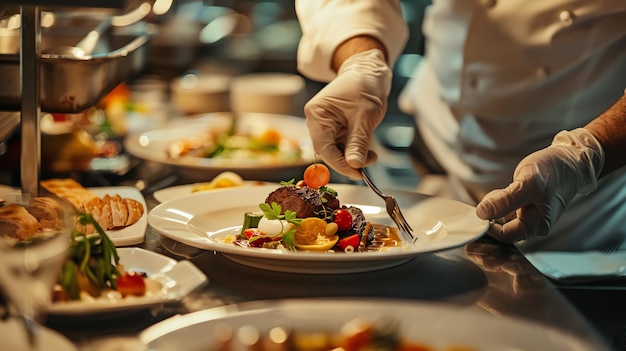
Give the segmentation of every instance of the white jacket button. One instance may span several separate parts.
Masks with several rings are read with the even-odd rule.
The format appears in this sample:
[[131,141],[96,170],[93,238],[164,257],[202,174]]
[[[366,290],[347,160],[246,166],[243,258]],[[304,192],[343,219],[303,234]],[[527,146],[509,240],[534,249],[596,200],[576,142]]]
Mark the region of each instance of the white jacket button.
[[569,10],[562,10],[559,14],[559,20],[566,25],[570,25],[573,23],[575,16],[573,12]]

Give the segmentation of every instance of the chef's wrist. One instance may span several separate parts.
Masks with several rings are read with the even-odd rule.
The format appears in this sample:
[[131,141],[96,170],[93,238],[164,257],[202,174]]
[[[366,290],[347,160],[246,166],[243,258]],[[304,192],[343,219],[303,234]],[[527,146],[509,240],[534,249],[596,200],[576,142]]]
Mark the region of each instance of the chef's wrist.
[[338,72],[343,62],[353,55],[355,54],[373,49],[379,49],[383,54],[387,63],[388,61],[388,54],[385,45],[377,39],[371,36],[362,35],[353,37],[345,41],[336,48],[331,61],[331,67],[334,72]]
[[623,153],[626,148],[626,128],[622,127],[626,124],[626,95],[622,95],[616,102],[599,116],[586,125],[584,128],[594,135],[601,145],[605,153],[606,162],[599,177],[602,177],[623,166],[626,164],[626,160]]

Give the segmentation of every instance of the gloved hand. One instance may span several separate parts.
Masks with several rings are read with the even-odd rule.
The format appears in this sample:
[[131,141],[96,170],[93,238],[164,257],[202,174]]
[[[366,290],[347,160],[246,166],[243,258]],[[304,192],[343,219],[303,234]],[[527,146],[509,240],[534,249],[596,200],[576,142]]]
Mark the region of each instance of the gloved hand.
[[[305,105],[306,123],[310,133],[315,151],[319,154],[323,161],[339,173],[354,179],[362,179],[358,169],[373,163],[378,159],[376,153],[369,149],[370,142],[374,129],[379,125],[383,118],[387,107],[387,100],[391,85],[392,72],[386,62],[383,54],[380,50],[372,49],[354,55],[345,60],[338,72],[337,77],[326,86]],[[338,148],[339,143],[345,147],[345,153]]]
[[562,131],[555,136],[550,146],[529,155],[518,164],[514,173],[514,180],[507,188],[492,191],[486,195],[476,207],[478,218],[495,220],[487,233],[501,242],[510,243],[538,236],[546,236],[558,220],[577,193],[586,195],[596,188],[598,178],[604,163],[604,152],[599,142],[588,130],[580,128],[572,131]]

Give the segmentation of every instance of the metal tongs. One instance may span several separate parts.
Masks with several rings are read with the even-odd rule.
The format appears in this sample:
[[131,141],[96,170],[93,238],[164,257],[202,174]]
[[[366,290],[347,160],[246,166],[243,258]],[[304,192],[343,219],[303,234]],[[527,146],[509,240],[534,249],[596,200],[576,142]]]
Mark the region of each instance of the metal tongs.
[[413,230],[403,215],[399,205],[393,196],[385,194],[377,188],[377,186],[373,183],[365,169],[361,167],[360,172],[366,184],[379,196],[385,201],[387,212],[399,229],[404,240],[413,244],[417,241],[418,237],[413,235]]

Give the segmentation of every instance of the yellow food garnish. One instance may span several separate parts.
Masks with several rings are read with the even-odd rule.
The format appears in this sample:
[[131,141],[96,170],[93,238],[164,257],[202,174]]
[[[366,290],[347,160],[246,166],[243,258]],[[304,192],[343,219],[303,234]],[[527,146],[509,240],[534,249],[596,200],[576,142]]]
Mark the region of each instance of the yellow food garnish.
[[210,182],[202,183],[197,183],[192,186],[191,193],[195,192],[215,189],[222,188],[241,186],[243,183],[243,179],[237,174],[233,172],[227,171],[221,173],[214,178]]

